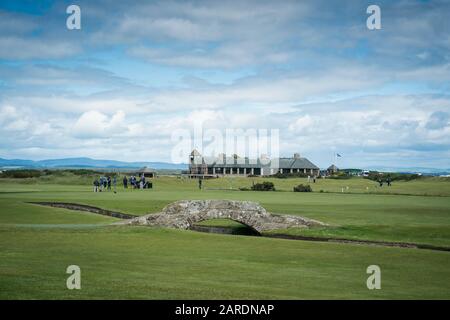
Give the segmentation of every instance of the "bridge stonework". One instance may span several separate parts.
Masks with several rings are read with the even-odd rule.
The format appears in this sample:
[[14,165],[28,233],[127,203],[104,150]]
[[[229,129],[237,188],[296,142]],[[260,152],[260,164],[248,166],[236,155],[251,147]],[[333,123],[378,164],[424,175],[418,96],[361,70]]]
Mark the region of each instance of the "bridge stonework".
[[195,224],[201,221],[212,219],[230,219],[241,223],[253,229],[259,233],[266,231],[278,229],[283,229],[291,227],[308,227],[325,225],[324,223],[314,220],[298,216],[268,213],[259,203],[247,201],[219,200],[182,200],[167,205],[160,213],[150,214],[128,220],[124,223],[135,225],[161,226],[165,227],[183,229],[189,229]]

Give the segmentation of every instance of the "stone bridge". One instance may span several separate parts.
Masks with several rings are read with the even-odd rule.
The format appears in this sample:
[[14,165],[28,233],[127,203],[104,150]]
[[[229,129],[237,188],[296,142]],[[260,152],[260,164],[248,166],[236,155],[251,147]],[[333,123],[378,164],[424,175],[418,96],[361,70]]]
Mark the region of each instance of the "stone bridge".
[[248,201],[216,200],[183,200],[172,203],[166,206],[160,213],[150,214],[128,220],[123,223],[134,225],[140,225],[159,226],[182,229],[189,229],[197,223],[204,220],[223,218],[234,220],[247,226],[260,233],[264,231],[294,227],[301,227],[320,226],[325,224],[321,222],[297,216],[289,215],[279,215],[270,213],[257,203]]

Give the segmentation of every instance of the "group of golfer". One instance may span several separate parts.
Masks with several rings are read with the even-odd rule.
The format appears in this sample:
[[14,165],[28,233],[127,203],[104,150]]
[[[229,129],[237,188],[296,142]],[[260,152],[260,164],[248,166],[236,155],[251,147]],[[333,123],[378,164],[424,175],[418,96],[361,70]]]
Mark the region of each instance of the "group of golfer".
[[[113,177],[109,176],[100,176],[98,179],[96,178],[93,183],[93,191],[96,192],[111,191],[113,186],[114,192],[115,194],[117,191],[117,178],[115,174]],[[122,180],[124,189],[128,189],[129,184],[131,189],[147,189],[152,188],[152,183],[146,180],[144,174],[142,174],[139,180],[133,175],[128,178],[125,175]]]
[[123,181],[123,185],[124,189],[128,189],[128,183],[132,189],[147,189],[152,188],[152,183],[148,181],[146,181],[144,174],[142,174],[139,180],[135,177],[137,176],[130,176],[130,178],[128,180],[126,176],[124,176]]

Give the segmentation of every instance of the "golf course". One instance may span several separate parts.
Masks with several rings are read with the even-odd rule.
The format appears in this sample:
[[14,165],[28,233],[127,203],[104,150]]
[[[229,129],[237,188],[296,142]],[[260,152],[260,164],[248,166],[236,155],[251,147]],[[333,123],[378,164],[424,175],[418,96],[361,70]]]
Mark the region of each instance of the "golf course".
[[[305,178],[234,177],[204,180],[201,191],[196,179],[185,179],[178,176],[159,176],[153,179],[153,188],[148,190],[125,189],[118,183],[117,193],[110,191],[93,193],[92,187],[93,175],[77,175],[66,171],[33,178],[0,178],[0,299],[450,299],[450,178],[424,177],[409,181],[394,181],[392,186],[379,187],[376,182],[360,177],[345,179],[319,179],[310,185],[313,192],[292,192],[294,186],[308,183]],[[60,202],[81,204],[134,215],[142,215],[159,212],[167,205],[178,200],[199,200],[204,199],[226,199],[258,202],[268,211],[278,214],[296,215],[324,222],[327,226],[274,230],[260,236],[228,235],[157,227],[118,225],[119,219],[94,213],[42,206],[32,202]],[[66,285],[68,265],[78,265],[81,270],[81,290],[68,290]],[[368,290],[366,268],[377,264],[381,270],[381,290]],[[231,228],[246,228],[232,220],[205,220],[199,225]],[[276,191],[248,191],[252,184],[268,180],[274,183]],[[273,238],[274,234],[280,235],[332,239],[337,241],[311,241]],[[416,244],[421,248],[401,247],[401,244]],[[385,242],[400,244],[386,247]],[[380,242],[377,246],[363,241]]]

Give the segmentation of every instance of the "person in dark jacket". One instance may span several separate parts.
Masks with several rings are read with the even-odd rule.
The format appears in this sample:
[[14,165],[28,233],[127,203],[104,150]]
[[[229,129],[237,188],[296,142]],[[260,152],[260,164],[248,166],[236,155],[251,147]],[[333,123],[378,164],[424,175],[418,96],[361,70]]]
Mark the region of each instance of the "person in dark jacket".
[[93,183],[94,187],[94,192],[98,192],[99,184],[99,182],[96,178]]
[[382,187],[383,185],[383,181],[380,177],[380,179],[378,179],[379,186]]
[[105,186],[104,182],[105,184],[105,180],[103,176],[102,175],[99,179],[99,192],[105,191],[104,190]]
[[127,189],[128,187],[128,180],[126,176],[124,176],[123,181],[123,185],[124,189]]

